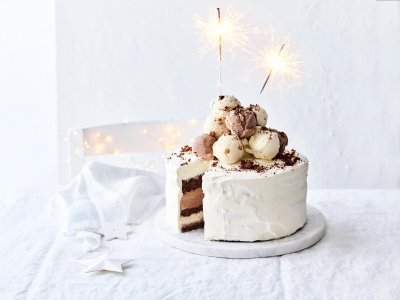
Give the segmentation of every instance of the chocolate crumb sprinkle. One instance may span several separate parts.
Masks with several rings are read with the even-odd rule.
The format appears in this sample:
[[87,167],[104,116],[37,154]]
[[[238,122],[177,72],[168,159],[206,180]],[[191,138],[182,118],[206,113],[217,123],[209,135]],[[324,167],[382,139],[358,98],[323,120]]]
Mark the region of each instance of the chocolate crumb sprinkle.
[[241,160],[240,164],[240,168],[243,170],[254,170],[258,173],[264,172],[268,170],[269,168],[265,166],[263,166],[254,162],[255,161],[247,160]]
[[181,148],[181,152],[188,152],[192,151],[192,147],[191,147],[187,145],[186,145]]
[[292,166],[296,164],[300,159],[296,154],[296,151],[294,150],[289,151],[291,152],[286,152],[278,154],[276,158],[282,160],[286,166]]

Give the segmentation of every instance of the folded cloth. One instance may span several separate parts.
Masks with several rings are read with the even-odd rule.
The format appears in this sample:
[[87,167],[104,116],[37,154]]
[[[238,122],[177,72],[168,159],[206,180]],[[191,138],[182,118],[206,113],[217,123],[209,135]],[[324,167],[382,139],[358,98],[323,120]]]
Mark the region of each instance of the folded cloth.
[[80,239],[85,250],[96,250],[100,245],[101,236],[97,232],[104,224],[114,222],[121,222],[129,224],[139,224],[152,215],[162,204],[164,196],[164,178],[157,174],[141,170],[124,168],[113,166],[98,162],[90,162],[84,166],[80,174],[74,178],[68,186],[60,192],[59,196],[64,200],[67,208],[67,218],[65,232],[65,236]]

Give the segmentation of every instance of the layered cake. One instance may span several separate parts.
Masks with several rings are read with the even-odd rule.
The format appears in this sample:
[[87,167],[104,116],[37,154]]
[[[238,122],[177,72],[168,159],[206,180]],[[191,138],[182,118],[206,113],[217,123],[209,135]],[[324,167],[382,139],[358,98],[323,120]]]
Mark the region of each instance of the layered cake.
[[268,116],[265,110],[258,105],[252,105],[244,108],[234,96],[220,96],[212,104],[212,112],[204,124],[204,133],[195,139],[192,146],[184,146],[178,151],[169,155],[166,160],[166,200],[167,222],[176,232],[185,232],[204,227],[204,236],[205,240],[244,241],[249,242],[275,239],[287,236],[304,226],[306,219],[307,176],[308,164],[306,157],[293,150],[286,149],[288,139],[285,133],[271,128],[266,127]]
[[167,157],[166,172],[166,200],[167,204],[166,206],[167,220],[171,227],[178,231],[184,232],[204,227],[203,216],[203,209],[202,205],[203,201],[202,177],[209,167],[209,161],[200,159],[192,152],[192,147],[186,146],[182,148],[180,153],[175,153]]

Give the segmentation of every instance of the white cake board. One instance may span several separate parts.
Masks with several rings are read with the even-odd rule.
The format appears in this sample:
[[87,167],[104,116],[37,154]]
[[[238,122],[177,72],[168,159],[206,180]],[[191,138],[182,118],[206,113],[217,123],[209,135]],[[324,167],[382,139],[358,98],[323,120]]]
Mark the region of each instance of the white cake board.
[[176,233],[166,224],[165,207],[160,211],[156,218],[156,226],[161,235],[163,241],[171,246],[184,251],[200,255],[227,258],[253,258],[277,256],[296,252],[307,248],[315,244],[322,239],[326,231],[326,223],[325,218],[315,207],[307,206],[307,221],[303,228],[291,235],[287,237],[275,240],[255,242],[233,242],[205,241],[203,235],[203,229],[200,229],[184,233]]

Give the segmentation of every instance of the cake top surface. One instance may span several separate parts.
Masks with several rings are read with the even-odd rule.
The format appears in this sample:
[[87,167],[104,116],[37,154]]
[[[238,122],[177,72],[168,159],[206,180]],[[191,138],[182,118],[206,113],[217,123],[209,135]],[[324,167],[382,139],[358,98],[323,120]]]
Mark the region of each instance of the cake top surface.
[[[273,160],[257,159],[250,155],[245,155],[239,162],[232,164],[225,164],[216,159],[210,160],[208,161],[209,165],[207,172],[216,173],[221,175],[226,174],[239,173],[254,174],[260,176],[265,176],[267,177],[286,172],[301,166],[308,162],[307,158],[303,155],[292,149],[293,150],[287,150]],[[168,155],[167,160],[167,164],[174,164],[176,168],[183,167],[197,162],[200,160],[205,161],[196,156],[191,147],[187,146],[183,146],[180,151],[177,151]]]
[[181,147],[181,149],[167,155],[166,159],[167,163],[172,164],[172,163],[179,166],[184,166],[199,159],[190,146],[186,145],[186,146]]
[[257,177],[261,176],[268,177],[291,171],[309,162],[308,161],[307,158],[299,153],[292,149],[293,150],[288,150],[283,153],[278,157],[273,160],[268,160],[255,158],[252,156],[244,156],[239,162],[232,164],[224,164],[216,160],[211,163],[208,172],[212,173],[216,173],[220,175],[236,173],[241,173],[252,174]]

